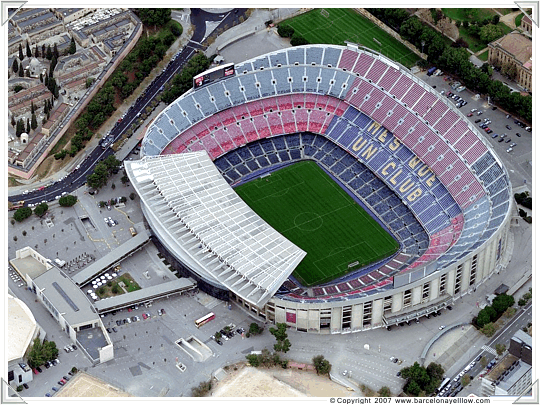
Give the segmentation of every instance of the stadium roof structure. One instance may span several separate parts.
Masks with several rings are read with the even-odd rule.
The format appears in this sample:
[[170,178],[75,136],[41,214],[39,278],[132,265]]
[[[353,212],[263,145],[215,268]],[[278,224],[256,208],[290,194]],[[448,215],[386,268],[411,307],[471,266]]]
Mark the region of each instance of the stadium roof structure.
[[307,254],[280,234],[257,215],[235,192],[217,170],[206,151],[199,151],[175,155],[146,157],[141,160],[125,162],[127,174],[143,202],[153,214],[158,217],[168,236],[178,247],[196,261],[207,275],[245,300],[262,308]]

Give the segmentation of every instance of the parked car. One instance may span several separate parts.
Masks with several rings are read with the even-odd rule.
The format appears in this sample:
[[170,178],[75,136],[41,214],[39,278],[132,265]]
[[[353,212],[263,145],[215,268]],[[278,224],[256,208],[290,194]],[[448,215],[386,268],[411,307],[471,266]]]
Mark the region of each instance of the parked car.
[[117,331],[118,330],[114,327],[112,327],[112,331],[116,333]]
[[51,397],[51,395],[48,391],[45,395],[47,397]]
[[446,326],[445,325],[441,325],[439,328],[439,330],[441,330],[445,329]]
[[477,115],[479,115],[483,114],[483,111],[479,111],[478,110]]
[[37,369],[36,370],[40,373],[42,372],[42,370],[39,366],[35,368]]
[[468,112],[467,117],[469,117],[473,116],[473,113],[469,113]]
[[520,133],[516,133],[516,136],[521,137],[521,134]]
[[67,381],[71,380],[70,379],[69,377],[65,376],[63,376],[63,379]]
[[504,138],[508,135],[505,133],[503,134],[499,137]]
[[54,359],[52,363],[55,367],[57,365],[60,364],[60,361],[57,357],[57,359]]
[[56,392],[58,391],[58,388],[56,387],[52,387],[52,390]]
[[61,380],[57,382],[59,383],[58,384],[62,386],[66,383]]
[[490,136],[493,138],[495,138],[499,136],[497,135],[499,134],[495,133],[494,134]]
[[511,138],[508,138],[506,141],[506,143],[510,143],[511,142]]
[[503,139],[502,135],[498,142],[500,143],[504,141],[504,137]]
[[513,148],[514,147],[518,145],[514,142],[512,142],[509,146]]
[[507,125],[506,124],[506,128],[509,130],[513,129],[510,127],[512,126]]
[[489,134],[491,134],[493,131],[492,130],[488,128],[486,132]]
[[77,350],[77,346],[74,344],[73,344],[70,346],[74,349],[72,350]]
[[29,389],[29,385],[26,383],[24,383],[22,384],[25,389]]
[[475,109],[474,107],[472,110],[471,108],[471,113],[473,113],[477,111],[476,107]]
[[479,119],[475,120],[475,123],[479,123],[481,120],[482,119]]
[[507,153],[511,153],[509,152],[513,151],[513,149],[514,148],[510,147],[506,150]]

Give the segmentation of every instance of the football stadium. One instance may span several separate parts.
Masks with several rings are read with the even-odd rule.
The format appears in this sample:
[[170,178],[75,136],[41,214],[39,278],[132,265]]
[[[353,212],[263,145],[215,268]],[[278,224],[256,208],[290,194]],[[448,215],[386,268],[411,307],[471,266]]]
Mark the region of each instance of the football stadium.
[[126,172],[141,199],[141,206],[157,247],[183,275],[195,278],[201,290],[228,301],[260,320],[285,323],[296,330],[314,333],[347,333],[395,325],[442,310],[464,294],[476,292],[476,287],[502,268],[512,208],[509,175],[495,152],[457,108],[400,64],[372,50],[349,43],[345,46],[309,45],[277,51],[234,65],[219,66],[194,78],[194,87],[172,103],[150,124],[142,142],[141,160],[125,162]]

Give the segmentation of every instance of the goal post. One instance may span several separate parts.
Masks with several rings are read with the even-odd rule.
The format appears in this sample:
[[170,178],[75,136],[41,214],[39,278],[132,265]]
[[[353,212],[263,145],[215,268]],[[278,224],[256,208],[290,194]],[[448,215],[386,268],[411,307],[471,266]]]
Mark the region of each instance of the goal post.
[[330,17],[329,16],[329,12],[327,10],[323,9],[321,9],[320,13],[322,13],[320,14],[326,18]]

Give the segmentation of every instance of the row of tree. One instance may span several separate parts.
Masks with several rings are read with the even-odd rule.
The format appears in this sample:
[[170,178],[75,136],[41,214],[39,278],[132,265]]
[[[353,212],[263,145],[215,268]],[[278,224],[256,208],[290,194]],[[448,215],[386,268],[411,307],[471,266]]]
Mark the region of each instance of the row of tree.
[[[456,43],[451,46],[447,45],[442,35],[434,29],[424,24],[415,16],[405,17],[406,11],[398,9],[377,9],[368,9],[374,16],[386,22],[399,32],[402,38],[412,43],[419,49],[423,49],[429,63],[435,64],[449,73],[458,76],[463,84],[468,88],[479,93],[488,95],[492,101],[506,110],[528,122],[532,122],[532,98],[516,92],[512,93],[509,88],[500,81],[490,79],[490,70],[486,68],[480,69],[470,62],[468,51],[462,48],[464,41]],[[489,22],[481,28],[475,25],[479,30],[479,36],[482,29],[486,27],[483,34],[486,38],[493,35],[495,28],[489,26]],[[399,23],[399,29],[395,28]]]
[[193,77],[202,72],[208,69],[211,63],[211,59],[207,58],[203,53],[198,53],[190,59],[181,71],[181,72],[174,76],[171,87],[162,93],[162,101],[169,104],[187,91],[193,87]]
[[525,192],[520,193],[516,193],[515,192],[514,197],[517,203],[529,209],[532,209],[532,197],[530,197],[529,192],[525,191]]
[[501,294],[494,298],[491,306],[487,306],[481,310],[478,314],[476,318],[476,324],[479,328],[483,328],[484,326],[497,320],[507,309],[513,305],[515,301],[513,297],[506,294]]
[[294,28],[288,25],[284,24],[280,24],[278,27],[278,33],[281,37],[290,38],[290,45],[295,46],[305,45],[309,43],[300,33],[295,32]]
[[401,377],[407,381],[403,389],[403,391],[407,394],[415,396],[428,396],[434,393],[439,386],[444,375],[444,370],[440,364],[432,362],[426,367],[422,366],[416,361],[412,366],[403,368],[401,371]]
[[58,357],[58,350],[54,341],[50,341],[44,340],[42,344],[39,338],[35,338],[32,347],[29,352],[27,358],[28,360],[28,364],[31,368],[35,368],[42,365],[48,361],[52,361]]
[[[117,95],[123,100],[130,96],[143,80],[162,59],[168,48],[175,38],[173,32],[181,35],[182,31],[177,22],[170,20],[155,36],[142,36],[136,45],[89,103],[84,111],[75,123],[77,130],[71,141],[71,147],[69,151],[60,151],[54,155],[55,159],[62,159],[68,154],[72,157],[84,148],[86,143],[91,139],[94,133],[116,110],[114,103]],[[52,89],[57,89],[56,83],[53,78]],[[162,37],[166,40],[167,45],[163,42]],[[159,9],[143,9],[147,10],[161,10]],[[173,36],[172,41],[169,36]]]
[[93,173],[87,176],[87,185],[97,190],[107,184],[108,178],[112,175],[114,170],[119,166],[121,162],[114,155],[110,155],[105,159],[97,164],[94,169]]

